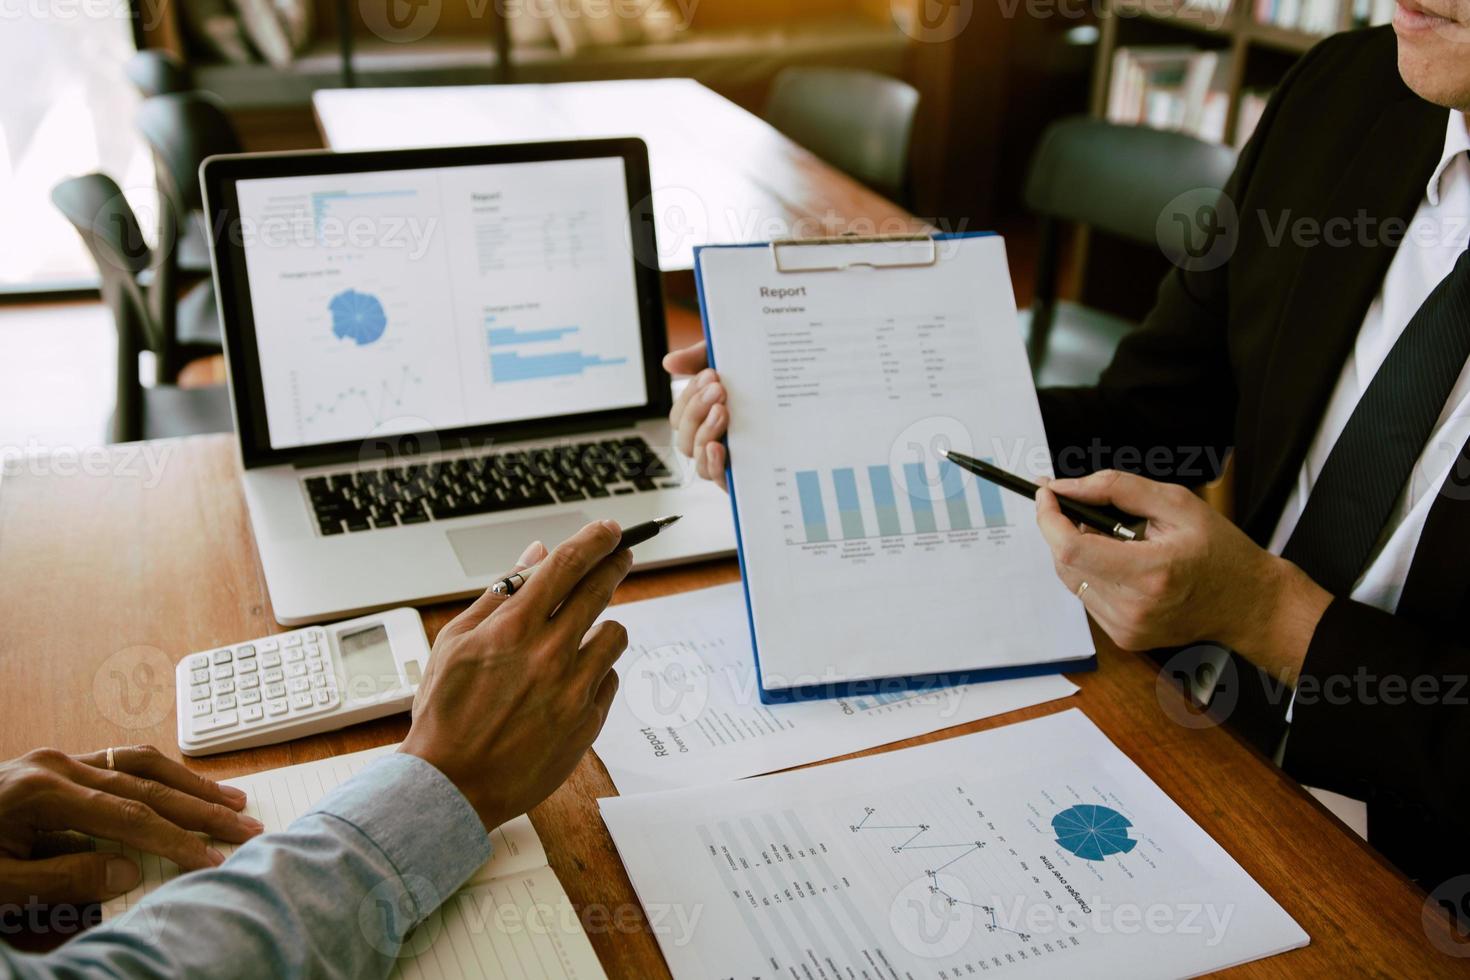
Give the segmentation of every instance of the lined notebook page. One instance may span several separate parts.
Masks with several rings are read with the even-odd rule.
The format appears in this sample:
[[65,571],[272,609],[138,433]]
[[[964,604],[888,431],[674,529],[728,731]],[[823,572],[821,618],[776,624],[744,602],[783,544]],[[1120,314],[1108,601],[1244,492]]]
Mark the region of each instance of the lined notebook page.
[[[544,849],[527,816],[517,817],[492,833],[493,856],[452,899],[427,919],[405,943],[395,974],[407,977],[481,977],[592,978],[605,976],[567,895],[548,865]],[[225,781],[247,793],[246,813],[263,822],[266,833],[285,829],[292,821],[371,762],[397,749],[391,745]],[[98,841],[98,850],[120,851],[136,861],[144,871],[141,885],[103,905],[104,919],[119,915],[180,872],[173,862],[107,841]],[[228,857],[242,845],[213,842]]]
[[550,867],[541,868],[464,887],[425,922],[406,942],[392,976],[412,980],[449,977],[478,978],[566,978],[584,980],[606,976],[580,925],[575,909]]

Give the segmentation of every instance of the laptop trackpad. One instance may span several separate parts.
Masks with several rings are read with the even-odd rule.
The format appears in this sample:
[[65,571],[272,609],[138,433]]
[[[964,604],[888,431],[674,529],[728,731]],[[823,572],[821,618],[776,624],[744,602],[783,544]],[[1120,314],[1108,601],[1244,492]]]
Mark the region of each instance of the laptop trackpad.
[[536,540],[542,541],[549,549],[571,536],[592,520],[581,511],[540,518],[447,530],[446,535],[466,575],[473,578],[503,574],[510,571],[526,547]]

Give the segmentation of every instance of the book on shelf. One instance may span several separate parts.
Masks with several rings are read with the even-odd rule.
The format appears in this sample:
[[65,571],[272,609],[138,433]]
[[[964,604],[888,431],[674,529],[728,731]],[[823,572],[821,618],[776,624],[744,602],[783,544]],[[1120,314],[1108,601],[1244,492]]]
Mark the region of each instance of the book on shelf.
[[1224,53],[1183,46],[1150,46],[1146,47],[1119,47],[1115,52],[1107,105],[1107,118],[1112,122],[1185,132],[1205,140],[1224,142],[1229,103],[1228,84],[1230,55]]
[[1235,138],[1236,149],[1243,148],[1261,119],[1272,91],[1265,88],[1248,88],[1241,91]]
[[1344,11],[1350,13],[1350,23],[1357,27],[1385,24],[1391,21],[1396,0],[1254,0],[1254,16],[1259,23],[1321,36],[1332,34],[1345,26]]
[[1218,27],[1223,26],[1223,20],[1230,10],[1232,0],[1182,0],[1181,8],[1195,14],[1214,14],[1219,15],[1220,19],[1214,26]]

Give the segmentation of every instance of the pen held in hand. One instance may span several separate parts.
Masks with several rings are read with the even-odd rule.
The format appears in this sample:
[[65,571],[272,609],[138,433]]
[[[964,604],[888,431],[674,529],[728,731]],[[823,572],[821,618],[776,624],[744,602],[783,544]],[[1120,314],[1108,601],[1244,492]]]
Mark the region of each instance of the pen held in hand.
[[[1070,519],[1123,541],[1142,540],[1147,520],[1109,506],[1086,504],[1056,494],[1060,511]],[[1034,500],[1039,485],[1003,470],[985,461],[952,451],[941,450],[940,455],[954,464],[992,483]]]
[[[614,551],[631,548],[656,536],[664,529],[679,521],[682,515],[672,515],[624,528]],[[492,585],[490,591],[495,595],[509,596],[520,590],[530,579],[540,563],[514,573]]]

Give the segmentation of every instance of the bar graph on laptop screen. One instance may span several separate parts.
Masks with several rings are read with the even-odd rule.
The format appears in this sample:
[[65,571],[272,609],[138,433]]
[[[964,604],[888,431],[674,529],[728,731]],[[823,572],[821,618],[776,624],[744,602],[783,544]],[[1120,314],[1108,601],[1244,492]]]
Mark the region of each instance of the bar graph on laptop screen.
[[250,292],[271,444],[276,448],[326,444],[397,432],[413,432],[643,405],[647,397],[625,178],[621,159],[591,159],[246,180],[237,184]]
[[628,364],[628,357],[610,357],[588,353],[577,346],[580,327],[570,326],[526,330],[513,326],[497,325],[497,318],[492,315],[486,317],[486,339],[492,382],[498,384],[547,379],[581,377],[598,368]]

